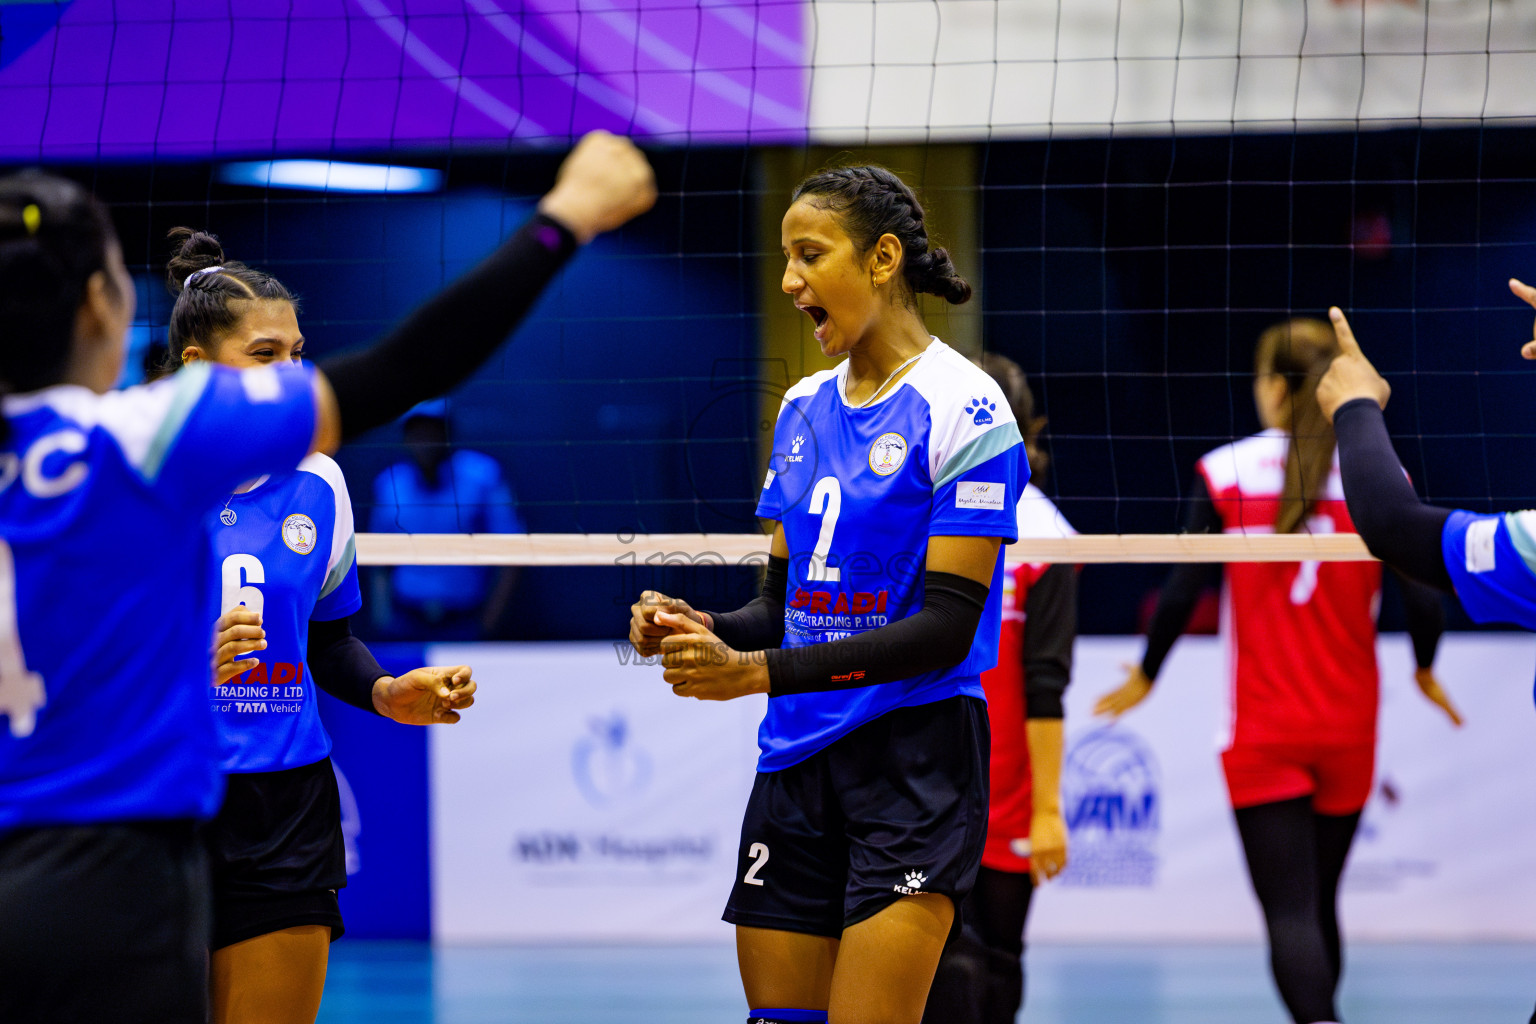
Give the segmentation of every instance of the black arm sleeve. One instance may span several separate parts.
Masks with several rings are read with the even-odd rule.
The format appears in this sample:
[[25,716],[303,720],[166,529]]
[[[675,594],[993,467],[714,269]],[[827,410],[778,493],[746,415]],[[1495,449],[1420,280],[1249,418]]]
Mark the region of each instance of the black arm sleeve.
[[1422,669],[1432,668],[1439,641],[1444,630],[1445,618],[1441,594],[1431,587],[1398,573],[1398,577],[1402,592],[1406,622],[1415,655],[1416,665]]
[[[1165,658],[1186,627],[1202,592],[1209,587],[1220,583],[1221,566],[1216,564],[1190,564],[1179,564],[1167,578],[1148,628],[1147,646],[1142,662],[1142,669],[1148,680],[1155,680]],[[1203,476],[1197,472],[1194,486],[1187,500],[1184,533],[1222,533],[1223,526]]]
[[737,611],[725,613],[709,612],[714,624],[712,633],[733,650],[753,652],[782,647],[784,635],[784,609],[788,570],[788,559],[770,555],[761,591],[757,597]]
[[769,697],[816,691],[856,688],[904,679],[959,664],[968,656],[988,596],[989,586],[955,574],[927,571],[924,577],[923,607],[905,618],[852,637],[797,648],[766,650],[765,655],[770,681]]
[[344,353],[318,362],[336,394],[345,441],[399,417],[419,402],[445,393],[469,377],[499,347],[578,246],[570,231],[553,219],[538,213],[488,257],[414,311],[389,334],[364,350]]
[[1026,710],[1028,719],[1063,719],[1063,694],[1069,683],[1077,621],[1077,568],[1071,565],[1053,565],[1030,587],[1025,599],[1023,651]]
[[333,621],[310,621],[306,660],[316,685],[338,699],[366,711],[377,714],[372,698],[373,683],[388,673],[379,665],[365,645],[351,633],[348,618],[344,617]]
[[1414,491],[1390,442],[1381,408],[1372,399],[1356,399],[1337,409],[1334,418],[1342,480],[1349,512],[1355,528],[1372,554],[1403,574],[1444,592],[1454,590],[1442,556],[1442,532],[1450,511],[1423,503]]

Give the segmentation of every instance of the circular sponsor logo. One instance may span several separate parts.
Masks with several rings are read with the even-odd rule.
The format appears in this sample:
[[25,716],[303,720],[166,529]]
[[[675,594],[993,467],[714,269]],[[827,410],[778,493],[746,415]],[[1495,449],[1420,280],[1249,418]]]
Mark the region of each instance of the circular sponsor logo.
[[310,518],[303,514],[292,514],[284,520],[281,531],[283,540],[287,547],[298,554],[307,555],[314,549],[317,535],[316,526]]
[[888,476],[896,472],[904,463],[908,450],[907,442],[899,433],[889,432],[882,435],[874,441],[869,451],[868,462],[872,471],[881,476]]

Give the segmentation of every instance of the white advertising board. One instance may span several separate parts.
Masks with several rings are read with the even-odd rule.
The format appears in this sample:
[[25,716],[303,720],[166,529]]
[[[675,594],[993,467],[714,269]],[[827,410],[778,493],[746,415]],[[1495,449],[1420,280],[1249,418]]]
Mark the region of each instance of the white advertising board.
[[[713,705],[674,697],[654,666],[624,664],[610,643],[435,646],[433,664],[471,663],[481,688],[476,706],[458,726],[431,730],[434,935],[443,942],[644,942],[729,941],[731,932],[718,918],[732,882],[741,814],[751,785],[763,698]],[[1467,721],[1457,730],[1413,686],[1409,642],[1399,635],[1381,640],[1383,691],[1377,780],[1345,878],[1341,917],[1350,938],[1387,940],[1536,939],[1536,713],[1531,700],[1536,638],[1521,634],[1465,634],[1446,637],[1436,667]],[[1258,940],[1262,933],[1220,772],[1217,742],[1227,707],[1225,653],[1216,638],[1186,637],[1174,650],[1151,697],[1117,725],[1108,726],[1088,714],[1094,699],[1123,680],[1123,665],[1140,657],[1139,638],[1080,638],[1068,704],[1067,811],[1074,824],[1070,874],[1037,895],[1030,924],[1032,941]]]
[[[1441,679],[1467,721],[1459,730],[1420,694],[1412,679],[1412,655],[1406,637],[1381,639],[1382,697],[1376,779],[1344,879],[1340,917],[1350,938],[1376,940],[1536,939],[1536,875],[1529,869],[1536,852],[1536,720],[1531,683],[1536,661],[1536,638],[1521,634],[1447,635],[1436,662]],[[1030,926],[1032,940],[1259,940],[1263,933],[1221,775],[1217,742],[1227,710],[1225,649],[1215,637],[1181,639],[1149,699],[1109,728],[1089,715],[1095,699],[1124,680],[1124,665],[1139,658],[1143,642],[1137,638],[1081,638],[1067,703],[1069,748],[1063,786],[1068,815],[1076,821],[1069,874],[1036,896]]]
[[471,664],[479,687],[475,707],[454,727],[432,729],[430,741],[434,937],[444,942],[545,941],[640,942],[729,941],[733,932],[720,918],[733,876],[741,819],[756,767],[756,731],[766,697],[714,704],[679,698],[662,681],[660,667],[624,662],[609,642],[433,646],[432,664]]

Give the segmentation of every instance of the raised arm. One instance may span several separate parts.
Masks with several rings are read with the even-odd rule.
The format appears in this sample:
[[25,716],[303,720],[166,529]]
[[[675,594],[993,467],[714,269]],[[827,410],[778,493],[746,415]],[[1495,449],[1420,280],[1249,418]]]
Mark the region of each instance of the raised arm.
[[1441,551],[1441,536],[1450,511],[1422,503],[1406,477],[1390,441],[1382,413],[1391,389],[1364,355],[1342,311],[1335,307],[1329,311],[1341,350],[1318,385],[1317,396],[1325,415],[1333,422],[1337,439],[1341,476],[1351,519],[1371,553],[1403,574],[1444,592],[1453,588]]
[[657,197],[653,174],[642,153],[626,139],[596,131],[583,138],[561,166],[554,188],[540,201],[537,214],[481,263],[423,304],[381,340],[361,351],[344,353],[321,362],[314,382],[318,414],[313,450],[332,452],[340,443],[397,418],[419,402],[447,392],[471,375],[512,332],[578,246],[648,210]]

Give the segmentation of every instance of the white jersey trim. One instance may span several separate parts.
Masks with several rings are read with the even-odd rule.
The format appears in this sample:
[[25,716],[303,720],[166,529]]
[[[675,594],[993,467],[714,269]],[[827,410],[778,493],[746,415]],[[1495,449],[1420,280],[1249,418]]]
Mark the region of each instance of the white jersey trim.
[[345,578],[355,561],[355,522],[349,494],[344,475],[335,461],[322,453],[312,453],[299,463],[298,470],[316,475],[326,482],[332,492],[334,507],[334,524],[327,566],[327,574],[319,596],[323,599],[336,589]]
[[211,372],[207,364],[195,364],[160,382],[99,394],[79,385],[61,385],[31,393],[5,397],[2,407],[6,416],[19,416],[46,406],[84,430],[102,429],[113,438],[127,461],[147,482],[153,483],[171,447],[210,380]]
[[936,337],[924,356],[902,382],[911,386],[928,403],[930,422],[928,453],[930,478],[937,489],[1023,441],[1003,390],[989,374]]
[[[1199,463],[1211,488],[1213,498],[1235,486],[1244,497],[1278,497],[1284,490],[1285,467],[1290,441],[1287,432],[1276,428],[1272,428],[1213,450],[1200,459]],[[1331,470],[1319,500],[1344,501],[1337,449],[1335,449]]]
[[1053,501],[1032,482],[1026,484],[1017,506],[1019,538],[1063,538],[1076,536],[1078,532],[1065,518]]

